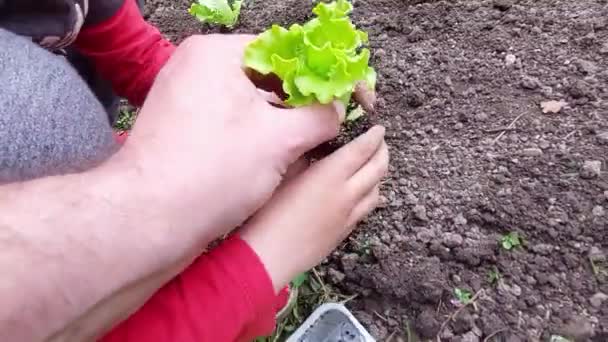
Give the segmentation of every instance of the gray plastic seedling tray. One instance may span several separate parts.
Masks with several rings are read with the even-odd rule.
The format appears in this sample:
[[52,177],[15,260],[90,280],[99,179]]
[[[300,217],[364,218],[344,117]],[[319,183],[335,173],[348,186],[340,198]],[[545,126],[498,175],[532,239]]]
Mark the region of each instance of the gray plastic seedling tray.
[[329,303],[321,306],[311,314],[303,324],[288,338],[286,342],[377,342],[357,320],[343,304]]

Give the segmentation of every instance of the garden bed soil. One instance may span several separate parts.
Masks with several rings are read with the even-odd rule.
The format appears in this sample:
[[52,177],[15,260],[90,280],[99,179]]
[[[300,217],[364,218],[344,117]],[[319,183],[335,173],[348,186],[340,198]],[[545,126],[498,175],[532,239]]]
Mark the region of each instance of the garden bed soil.
[[[573,335],[579,340],[608,341],[608,285],[604,260],[608,251],[608,6],[607,0],[468,0],[450,1],[356,0],[353,20],[370,34],[373,62],[378,72],[378,116],[372,119],[386,126],[392,157],[390,175],[383,187],[383,204],[320,269],[329,284],[347,294],[359,294],[348,306],[378,340],[406,341],[408,332],[425,339],[448,341],[547,341],[552,334]],[[287,25],[308,19],[313,2],[302,0],[246,0],[236,32],[258,33],[274,23]],[[217,32],[187,15],[188,0],[148,0],[145,16],[175,43],[192,34]],[[454,296],[455,287],[479,296],[441,329],[442,324],[459,309]],[[500,246],[500,237],[510,232],[518,232],[524,239],[524,245],[509,252]],[[563,100],[569,104],[556,114],[542,112],[540,103],[549,100]],[[494,270],[501,276],[488,279]]]

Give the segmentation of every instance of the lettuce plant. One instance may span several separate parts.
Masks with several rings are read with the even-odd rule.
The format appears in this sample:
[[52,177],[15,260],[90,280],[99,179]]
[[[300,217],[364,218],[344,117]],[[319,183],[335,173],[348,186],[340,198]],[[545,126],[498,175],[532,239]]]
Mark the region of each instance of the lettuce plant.
[[235,0],[231,5],[228,1],[230,0],[197,0],[197,2],[193,3],[189,9],[188,12],[202,22],[207,22],[207,23],[223,25],[231,29],[237,22],[243,0]]
[[281,79],[283,90],[286,96],[285,103],[294,107],[307,105],[316,101],[325,104],[338,100],[348,103],[357,83],[363,81],[373,90],[376,82],[376,71],[368,65],[371,51],[363,47],[368,41],[368,34],[357,29],[348,16],[353,8],[348,0],[337,0],[331,3],[319,3],[313,10],[315,17],[303,25],[294,24],[287,29],[278,25],[274,25],[251,42],[246,49],[244,58],[245,66],[265,75],[273,74]]

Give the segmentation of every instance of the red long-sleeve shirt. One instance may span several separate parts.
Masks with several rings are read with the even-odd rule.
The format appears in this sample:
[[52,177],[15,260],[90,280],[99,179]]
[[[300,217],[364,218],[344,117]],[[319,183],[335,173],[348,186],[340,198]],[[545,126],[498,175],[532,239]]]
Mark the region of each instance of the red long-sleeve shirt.
[[[245,242],[236,236],[223,243],[208,254],[200,257],[187,269],[159,291],[138,311],[100,340],[104,342],[156,342],[249,341],[256,337],[269,334],[273,330],[276,308],[285,303],[285,292],[279,297],[275,296],[272,284],[263,265],[257,256]],[[134,106],[142,104],[158,72],[176,48],[163,37],[157,29],[143,20],[134,0],[126,0],[115,14],[108,19],[83,28],[74,44],[77,49],[92,60],[97,70],[112,83],[116,93],[127,98]]]
[[256,337],[268,335],[274,328],[274,319],[278,303],[271,281],[257,256],[243,240],[236,236],[224,242],[208,254],[201,256],[187,269],[153,296],[141,309],[103,338],[101,342],[129,342],[133,341],[150,342],[178,341],[182,342],[225,341],[251,341]]

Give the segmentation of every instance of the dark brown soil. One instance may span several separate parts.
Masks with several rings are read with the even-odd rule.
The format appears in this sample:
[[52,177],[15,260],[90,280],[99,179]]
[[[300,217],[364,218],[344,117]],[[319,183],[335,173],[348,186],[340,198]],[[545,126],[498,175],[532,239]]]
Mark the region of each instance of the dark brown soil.
[[[446,1],[356,0],[354,18],[358,25],[370,33],[374,64],[379,72],[379,121],[387,127],[392,154],[391,174],[384,187],[385,203],[322,268],[329,282],[343,292],[360,295],[349,306],[378,340],[407,341],[407,330],[425,339],[448,341],[547,341],[552,334],[572,335],[579,340],[608,341],[608,281],[605,276],[608,248],[608,2],[604,0],[462,0]],[[307,19],[313,2],[302,0],[246,0],[237,32],[259,33],[273,23],[286,25]],[[214,32],[187,15],[188,0],[149,0],[147,15],[167,36],[177,42],[191,34]],[[455,287],[479,294],[474,305],[468,306],[440,331],[440,327],[458,308],[454,300]],[[500,237],[515,231],[525,238],[525,245],[510,252],[500,246]],[[539,103],[549,100],[564,100],[570,104],[557,114],[543,114]],[[488,280],[490,270],[498,270],[502,277],[496,283]]]

